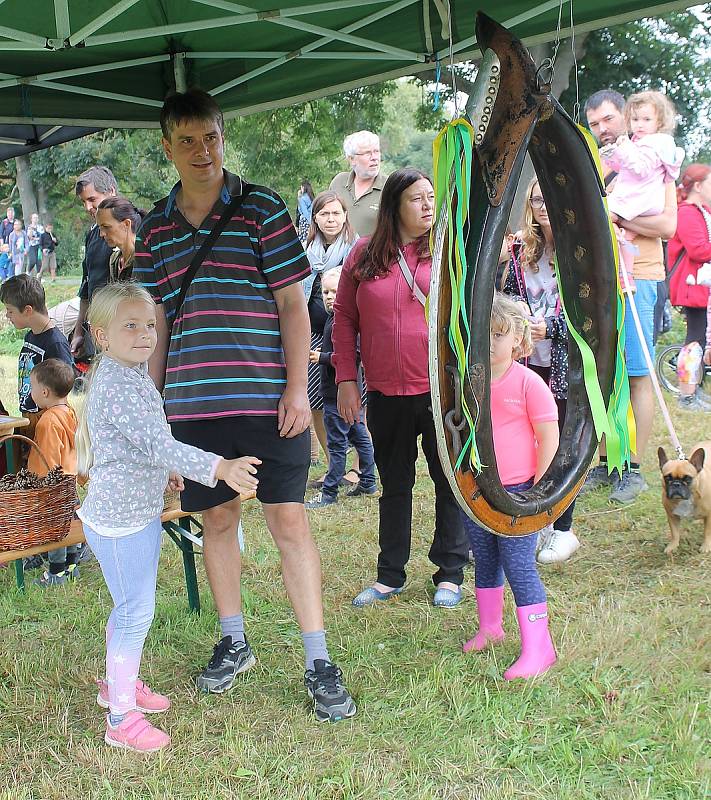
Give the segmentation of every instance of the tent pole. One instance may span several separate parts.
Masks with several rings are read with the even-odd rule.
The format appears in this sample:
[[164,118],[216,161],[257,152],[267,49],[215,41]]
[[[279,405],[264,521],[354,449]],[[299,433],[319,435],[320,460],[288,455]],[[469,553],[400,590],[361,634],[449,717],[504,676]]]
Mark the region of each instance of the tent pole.
[[184,93],[187,89],[185,66],[185,53],[181,52],[172,54],[173,67],[175,82],[175,88],[178,93]]

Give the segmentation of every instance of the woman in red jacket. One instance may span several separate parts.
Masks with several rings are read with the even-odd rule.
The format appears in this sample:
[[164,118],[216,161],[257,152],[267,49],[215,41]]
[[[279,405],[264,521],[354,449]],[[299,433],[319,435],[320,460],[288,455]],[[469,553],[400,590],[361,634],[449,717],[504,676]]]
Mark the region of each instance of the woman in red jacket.
[[433,219],[434,195],[430,179],[414,168],[403,168],[391,174],[383,187],[375,234],[369,239],[360,239],[346,259],[336,297],[333,335],[339,414],[352,425],[359,417],[361,404],[357,382],[357,338],[368,387],[368,424],[373,440],[376,463],[383,489],[379,507],[379,552],[376,582],[359,593],[352,604],[365,607],[399,594],[404,587],[411,542],[412,500],[419,435],[435,491],[435,533],[428,557],[438,568],[433,578],[435,586],[434,605],[452,608],[462,600],[461,586],[468,547],[457,504],[439,461],[431,406],[428,367],[428,336],[424,305],[429,288],[431,268],[429,234]]
[[[677,265],[670,277],[670,298],[673,305],[684,307],[687,325],[686,345],[696,340],[704,350],[706,339],[706,309],[709,298],[709,287],[698,284],[696,280],[697,272],[703,263],[711,261],[711,166],[695,163],[688,166],[682,175],[678,189],[679,200],[677,229],[675,235],[668,243],[668,265]],[[710,406],[698,396],[696,383],[680,383],[680,405],[684,408],[696,410],[711,410]]]

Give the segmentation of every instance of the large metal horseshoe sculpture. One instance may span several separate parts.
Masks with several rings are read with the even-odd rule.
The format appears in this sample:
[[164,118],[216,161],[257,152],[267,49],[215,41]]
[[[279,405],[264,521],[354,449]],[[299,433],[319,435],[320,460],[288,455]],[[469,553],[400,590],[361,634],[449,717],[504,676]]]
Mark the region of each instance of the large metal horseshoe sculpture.
[[448,270],[442,267],[442,254],[452,246],[441,218],[436,229],[429,308],[430,372],[433,411],[441,460],[456,497],[466,513],[496,533],[515,536],[537,531],[558,517],[574,499],[598,444],[584,382],[582,358],[576,346],[569,349],[569,390],[567,413],[557,454],[543,478],[527,492],[509,494],[502,485],[497,472],[489,410],[490,375],[489,358],[489,323],[499,254],[526,151],[530,156],[542,189],[555,240],[560,283],[568,321],[585,340],[594,354],[599,385],[606,404],[613,388],[617,342],[616,301],[617,294],[616,267],[602,185],[597,168],[580,131],[541,82],[536,67],[522,43],[492,19],[477,14],[477,36],[483,57],[475,90],[479,94],[477,114],[471,118],[475,134],[466,246],[468,275],[464,290],[464,305],[471,327],[467,379],[463,391],[469,407],[479,408],[475,433],[482,469],[475,475],[465,460],[457,466],[467,427],[460,406],[459,381],[447,335],[453,291]]

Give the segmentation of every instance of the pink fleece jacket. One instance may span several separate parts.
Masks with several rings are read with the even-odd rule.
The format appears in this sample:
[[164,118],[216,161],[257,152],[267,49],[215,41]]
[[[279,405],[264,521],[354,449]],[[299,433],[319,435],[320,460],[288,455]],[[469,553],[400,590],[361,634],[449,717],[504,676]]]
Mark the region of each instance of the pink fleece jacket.
[[[365,237],[357,242],[344,264],[335,302],[333,336],[336,383],[356,380],[357,371],[356,350],[357,337],[360,336],[360,352],[368,388],[389,396],[424,394],[429,391],[428,360],[428,333],[423,307],[411,291],[397,262],[393,262],[387,275],[366,281],[359,281],[354,277],[353,267],[359,255],[369,240]],[[431,260],[430,254],[418,257],[416,242],[403,247],[403,253],[417,284],[426,295],[429,291]]]

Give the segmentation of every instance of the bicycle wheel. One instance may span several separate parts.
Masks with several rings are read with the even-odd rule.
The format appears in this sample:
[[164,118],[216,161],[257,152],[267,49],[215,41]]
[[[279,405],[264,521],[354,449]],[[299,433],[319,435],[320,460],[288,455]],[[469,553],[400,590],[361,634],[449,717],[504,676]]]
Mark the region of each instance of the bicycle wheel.
[[658,379],[662,387],[671,393],[678,395],[679,391],[678,379],[676,370],[678,357],[682,346],[681,344],[673,344],[666,347],[660,351],[656,359],[655,368]]

